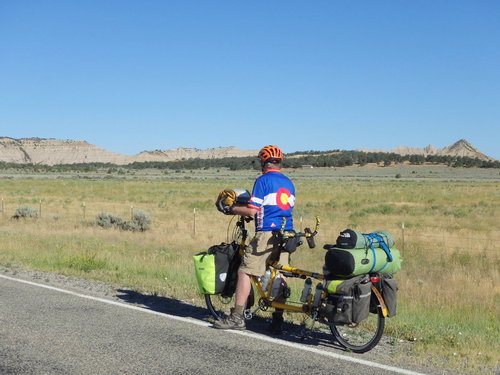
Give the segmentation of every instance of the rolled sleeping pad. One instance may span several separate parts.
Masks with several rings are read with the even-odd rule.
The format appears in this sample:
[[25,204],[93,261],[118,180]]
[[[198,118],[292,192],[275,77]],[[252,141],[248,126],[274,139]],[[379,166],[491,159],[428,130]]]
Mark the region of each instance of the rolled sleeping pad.
[[389,249],[393,260],[389,262],[389,257],[384,249],[377,247],[365,249],[343,249],[335,247],[331,247],[325,254],[325,262],[324,271],[326,279],[332,279],[336,277],[342,278],[346,278],[374,272],[389,273],[393,274],[397,272],[401,269],[401,261],[399,249],[393,247]]

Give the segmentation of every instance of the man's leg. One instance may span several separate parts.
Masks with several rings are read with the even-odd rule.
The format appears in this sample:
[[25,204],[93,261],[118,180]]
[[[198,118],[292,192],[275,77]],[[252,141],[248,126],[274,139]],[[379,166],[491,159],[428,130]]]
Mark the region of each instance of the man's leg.
[[[284,310],[280,309],[275,309],[272,315],[272,319],[271,323],[269,327],[270,332],[273,334],[279,335],[283,333],[283,328],[284,318],[283,316]],[[281,252],[279,256],[279,263],[283,265],[288,266],[290,261],[290,254],[285,252]],[[286,299],[283,293],[274,300],[277,302],[286,303]],[[281,291],[284,293],[287,286],[286,281],[286,277],[282,274],[282,283],[283,283]]]
[[214,322],[214,327],[224,329],[245,329],[245,321],[243,315],[251,289],[251,279],[249,275],[262,275],[265,271],[267,258],[274,248],[272,232],[257,232],[250,242],[243,257],[241,266],[238,272],[238,280],[235,295],[235,307],[230,316],[223,320]]
[[235,295],[235,299],[236,301],[234,309],[228,317],[220,321],[216,321],[214,324],[214,327],[222,329],[245,329],[245,321],[243,315],[244,310],[246,306],[246,302],[250,293],[251,287],[251,283],[250,276],[245,273],[241,271],[238,271],[238,278]]
[[236,288],[235,297],[235,308],[234,312],[240,315],[243,315],[250,292],[251,288],[251,281],[250,276],[245,273],[241,271],[238,271],[238,280]]

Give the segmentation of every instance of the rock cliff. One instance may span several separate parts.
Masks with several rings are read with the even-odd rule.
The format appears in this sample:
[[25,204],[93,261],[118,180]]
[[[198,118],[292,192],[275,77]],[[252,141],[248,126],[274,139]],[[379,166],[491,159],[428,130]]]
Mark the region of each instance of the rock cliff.
[[129,156],[108,151],[83,141],[33,138],[16,139],[10,138],[0,138],[0,161],[23,164],[27,163],[45,165],[66,164],[100,162],[104,163],[125,164],[129,162]]
[[[192,148],[180,148],[165,150],[144,151],[136,155],[128,155],[111,152],[80,140],[66,140],[31,138],[15,139],[7,137],[0,137],[0,162],[23,164],[54,165],[59,164],[94,163],[108,163],[122,165],[137,162],[157,161],[162,162],[195,158],[206,159],[253,156],[257,155],[258,150],[241,150],[235,147],[220,147],[203,150]],[[416,148],[401,146],[389,151],[363,149],[358,151],[373,152],[391,152],[403,155],[413,154],[420,155],[441,155],[464,156],[486,160],[493,160],[476,149],[465,140],[460,140],[452,145],[439,149],[430,145],[424,148]]]
[[476,158],[484,160],[495,160],[487,156],[476,149],[470,143],[463,139],[462,139],[449,146],[438,149],[431,145],[429,145],[423,148],[417,148],[404,146],[400,146],[388,151],[384,150],[366,149],[361,149],[358,151],[371,152],[388,152],[403,155],[421,155],[425,156],[430,155],[439,155],[437,156],[446,155],[455,156]]
[[25,164],[53,165],[58,164],[94,163],[110,163],[120,165],[136,162],[155,161],[171,161],[194,158],[208,159],[215,158],[250,156],[257,155],[258,150],[241,150],[235,147],[224,147],[202,150],[191,148],[180,148],[169,150],[145,151],[133,156],[111,152],[84,141],[31,138],[16,139],[5,137],[0,137],[0,161],[12,163]]

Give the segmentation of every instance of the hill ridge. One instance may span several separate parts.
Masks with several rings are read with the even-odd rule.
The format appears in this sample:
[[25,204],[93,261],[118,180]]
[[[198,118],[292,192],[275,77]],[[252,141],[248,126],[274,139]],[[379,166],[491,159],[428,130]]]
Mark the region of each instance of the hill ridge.
[[483,160],[492,161],[496,160],[482,153],[474,147],[465,139],[461,139],[451,145],[441,148],[436,148],[431,144],[428,145],[422,148],[411,147],[407,146],[399,146],[388,151],[387,150],[373,149],[358,149],[358,151],[367,152],[380,152],[393,153],[401,155],[418,155],[427,156],[432,155],[441,156],[450,155],[448,156],[467,157],[475,158]]
[[[83,140],[60,140],[52,138],[25,138],[17,139],[9,137],[0,137],[0,162],[23,164],[52,165],[61,164],[106,163],[120,165],[130,164],[136,162],[163,162],[183,160],[196,158],[203,159],[216,159],[228,157],[244,157],[257,155],[258,150],[242,150],[234,146],[210,148],[203,150],[195,148],[181,147],[168,150],[161,150],[143,151],[135,155],[129,155],[112,152],[89,143]],[[383,150],[361,149],[356,151],[369,152],[389,152],[404,155],[440,155],[463,156],[491,161],[495,160],[480,152],[463,138],[451,145],[438,149],[431,145],[421,148],[399,146],[389,151]]]

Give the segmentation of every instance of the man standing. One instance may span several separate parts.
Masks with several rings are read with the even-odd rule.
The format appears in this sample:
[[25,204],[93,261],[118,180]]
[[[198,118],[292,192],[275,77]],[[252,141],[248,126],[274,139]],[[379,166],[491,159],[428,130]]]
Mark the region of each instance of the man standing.
[[[239,269],[235,297],[235,307],[229,316],[221,321],[215,321],[214,327],[222,329],[245,329],[245,322],[243,314],[247,300],[251,290],[251,281],[250,276],[259,276],[265,274],[267,259],[277,260],[280,255],[279,246],[279,240],[277,236],[273,236],[272,231],[281,229],[284,217],[285,221],[285,230],[293,230],[293,220],[292,213],[295,201],[295,187],[291,180],[281,172],[281,163],[283,159],[283,153],[278,147],[270,145],[262,148],[258,155],[261,162],[262,174],[255,181],[250,200],[247,206],[223,206],[224,213],[234,215],[255,217],[256,230],[255,235],[246,249]],[[282,311],[273,313],[273,321],[272,328],[277,334],[281,329],[283,318]],[[279,259],[281,264],[288,265],[288,254],[284,252]]]

